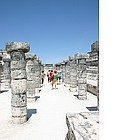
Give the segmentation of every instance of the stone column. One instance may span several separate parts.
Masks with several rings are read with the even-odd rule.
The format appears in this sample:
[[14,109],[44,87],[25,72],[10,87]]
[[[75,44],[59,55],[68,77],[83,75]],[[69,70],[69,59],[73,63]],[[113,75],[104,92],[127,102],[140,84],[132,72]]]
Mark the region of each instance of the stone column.
[[62,75],[62,82],[64,82],[65,76],[65,63],[63,62],[61,63]]
[[70,61],[69,60],[65,60],[65,86],[68,87],[70,86]]
[[34,62],[35,72],[35,76],[34,74],[35,78],[35,93],[39,93],[40,89],[40,85],[41,81],[40,78],[41,80],[41,70],[40,65],[37,59],[38,58],[35,58]]
[[10,68],[10,60],[11,62],[10,57],[4,57],[3,60],[4,63],[3,68],[3,76],[4,80],[3,78],[4,85],[4,89],[8,89],[11,88],[11,81]]
[[6,49],[9,54],[10,52],[11,60],[11,90],[12,96],[11,101],[11,105],[12,119],[13,123],[18,124],[19,124],[23,123],[27,121],[27,96],[26,92],[27,88],[27,83],[26,78],[27,80],[26,73],[26,66],[25,53],[29,51],[29,43],[27,42],[8,42],[6,45]]
[[39,82],[39,88],[41,88],[41,87],[42,81],[41,83],[42,79],[41,74],[42,73],[41,68],[42,65],[41,60],[38,59],[38,61],[40,69]]
[[87,80],[86,76],[87,78],[86,65],[86,58],[90,57],[89,56],[88,54],[79,54],[77,55],[78,63],[78,98],[82,100],[88,99],[87,98],[87,86],[86,88],[87,84]]
[[77,90],[77,72],[76,65],[77,67],[76,62],[76,60],[74,56],[70,56],[72,57],[69,57],[70,63],[70,91],[72,92],[76,92]]
[[34,62],[33,62],[35,58],[35,54],[26,54],[26,66],[27,80],[27,102],[35,102],[35,81],[34,78],[35,80],[34,73],[35,73]]

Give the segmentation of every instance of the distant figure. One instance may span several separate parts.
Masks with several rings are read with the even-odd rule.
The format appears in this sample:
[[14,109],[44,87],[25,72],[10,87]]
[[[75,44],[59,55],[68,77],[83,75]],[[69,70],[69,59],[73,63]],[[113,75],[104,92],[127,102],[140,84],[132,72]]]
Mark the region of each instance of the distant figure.
[[50,71],[49,69],[47,73],[48,83],[50,82]]
[[51,83],[52,79],[53,70],[51,70],[50,73],[50,79],[49,77]]
[[57,79],[60,84],[61,81],[62,74],[59,68],[57,71],[57,75],[58,75]]
[[52,90],[53,88],[53,84],[55,87],[56,90],[57,80],[57,75],[58,77],[57,72],[55,69],[54,72],[52,75],[53,78],[52,83]]
[[43,70],[41,75],[42,77],[41,76],[42,80],[42,86],[44,84],[44,80],[46,75]]

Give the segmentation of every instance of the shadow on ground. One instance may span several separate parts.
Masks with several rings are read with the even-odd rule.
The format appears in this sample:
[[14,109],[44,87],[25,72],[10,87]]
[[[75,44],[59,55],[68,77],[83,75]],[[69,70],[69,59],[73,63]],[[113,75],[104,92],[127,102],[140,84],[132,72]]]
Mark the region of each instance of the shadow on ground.
[[94,107],[85,107],[90,111],[98,111],[98,110],[97,106],[92,106]]
[[6,92],[8,92],[8,90],[2,90],[1,89],[0,94]]
[[39,98],[41,97],[39,96],[35,96],[35,101]]
[[77,98],[78,98],[78,95],[73,95]]
[[37,113],[37,109],[27,109],[27,120],[29,120],[29,119],[32,115]]

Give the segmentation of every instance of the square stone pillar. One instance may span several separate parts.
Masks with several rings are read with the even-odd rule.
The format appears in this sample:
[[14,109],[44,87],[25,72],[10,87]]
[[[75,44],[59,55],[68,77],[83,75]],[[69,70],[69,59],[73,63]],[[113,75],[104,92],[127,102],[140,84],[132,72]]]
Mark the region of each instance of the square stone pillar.
[[35,78],[34,73],[35,75],[35,71],[34,62],[33,62],[36,56],[34,55],[36,54],[26,54],[26,66],[27,80],[27,102],[35,102],[35,80],[34,80]]
[[34,78],[35,82],[35,93],[38,94],[41,86],[41,68],[39,62],[37,58],[34,59],[34,60],[35,74],[34,72],[35,80]]
[[76,60],[74,56],[70,56],[72,57],[69,57],[70,63],[70,91],[72,92],[76,92],[77,90],[77,65]]
[[63,84],[67,87],[71,86],[70,85],[70,61],[69,60],[65,60],[65,84]]
[[6,45],[6,49],[9,54],[10,52],[11,60],[11,90],[12,96],[11,101],[11,105],[12,119],[13,123],[17,124],[21,124],[27,121],[27,85],[26,66],[25,53],[27,53],[28,52],[30,48],[29,47],[29,43],[27,42],[8,42]]
[[4,84],[4,89],[8,89],[11,88],[11,81],[10,68],[10,60],[11,62],[10,57],[4,57],[3,60],[4,63],[3,68],[3,76],[4,80],[3,78]]
[[88,99],[87,98],[87,76],[86,63],[86,59],[90,56],[87,54],[77,54],[77,57],[76,55],[78,62],[78,98],[82,100]]

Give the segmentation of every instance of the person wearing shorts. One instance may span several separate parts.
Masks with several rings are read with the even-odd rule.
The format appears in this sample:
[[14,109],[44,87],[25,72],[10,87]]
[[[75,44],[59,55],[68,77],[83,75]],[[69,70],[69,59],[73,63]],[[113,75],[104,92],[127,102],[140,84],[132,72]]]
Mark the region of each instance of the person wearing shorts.
[[52,90],[54,85],[55,87],[56,90],[57,80],[57,75],[58,77],[57,72],[55,69],[54,72],[52,75]]

